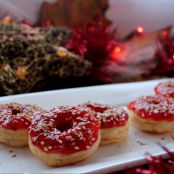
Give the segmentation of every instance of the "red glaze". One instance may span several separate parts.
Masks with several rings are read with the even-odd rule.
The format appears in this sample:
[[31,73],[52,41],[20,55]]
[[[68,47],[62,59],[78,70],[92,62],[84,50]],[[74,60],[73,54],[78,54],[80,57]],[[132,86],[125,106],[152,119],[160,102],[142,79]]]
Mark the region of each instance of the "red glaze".
[[50,153],[48,152],[67,154],[73,153],[89,149],[93,144],[97,141],[99,132],[99,121],[97,120],[87,112],[78,108],[74,107],[62,106],[51,110],[43,114],[37,115],[32,122],[29,133],[31,138],[32,143],[40,149],[44,151]]
[[169,81],[167,82],[162,82],[157,85],[154,89],[155,94],[159,95],[168,96],[174,98],[174,81]]
[[123,126],[127,123],[128,119],[128,115],[124,109],[116,107],[112,107],[108,105],[103,104],[91,103],[86,103],[82,105],[79,106],[82,107],[87,108],[87,110],[91,110],[93,114],[100,122],[100,127],[101,129],[106,128],[111,128],[116,127]]
[[174,100],[171,98],[166,98],[162,96],[148,96],[144,97],[141,97],[133,101],[128,104],[128,109],[133,111],[139,116],[143,118],[150,118],[154,120],[161,120],[174,121]]
[[32,117],[35,113],[36,112],[41,110],[40,108],[34,105],[28,105],[30,104],[24,105],[23,105],[16,103],[8,103],[10,104],[6,104],[0,105],[0,126],[4,128],[13,130],[24,129],[28,129],[31,123],[31,119]]

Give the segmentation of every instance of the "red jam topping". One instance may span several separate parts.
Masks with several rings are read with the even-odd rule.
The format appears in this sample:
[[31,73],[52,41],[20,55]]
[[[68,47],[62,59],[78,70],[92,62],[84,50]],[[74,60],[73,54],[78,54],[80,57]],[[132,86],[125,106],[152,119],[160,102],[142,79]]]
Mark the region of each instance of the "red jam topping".
[[15,130],[22,129],[28,129],[31,123],[31,119],[32,117],[36,112],[41,110],[40,108],[34,105],[28,105],[30,104],[24,105],[23,105],[16,103],[10,103],[8,104],[4,104],[0,105],[0,126],[4,127],[3,128]]
[[57,108],[56,108],[46,112],[44,114],[36,115],[32,122],[29,133],[31,138],[32,143],[42,150],[48,152],[68,154],[89,149],[93,144],[97,141],[99,132],[99,121],[92,116],[87,112],[78,108],[74,107],[62,106]]
[[165,98],[161,96],[148,96],[144,97],[141,97],[132,102],[131,101],[128,105],[128,109],[134,111],[138,115],[143,118],[150,118],[154,120],[162,120],[173,121],[174,119],[174,100],[171,98]]
[[174,81],[169,81],[167,82],[162,82],[160,83],[154,88],[155,94],[159,95],[168,96],[174,98]]
[[90,103],[86,103],[80,106],[88,109],[86,110],[91,110],[93,114],[100,122],[100,128],[110,128],[118,126],[123,126],[127,123],[128,119],[128,115],[124,109],[115,107],[112,107],[108,105],[93,103],[95,104]]

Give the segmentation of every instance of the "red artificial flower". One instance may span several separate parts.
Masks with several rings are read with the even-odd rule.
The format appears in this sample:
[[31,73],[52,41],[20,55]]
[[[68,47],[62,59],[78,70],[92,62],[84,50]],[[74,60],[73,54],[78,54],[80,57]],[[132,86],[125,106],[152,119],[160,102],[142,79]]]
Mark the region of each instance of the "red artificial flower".
[[93,68],[91,77],[98,80],[103,81],[105,81],[105,76],[104,72],[100,69],[103,65],[107,64],[108,60],[109,59],[111,54],[118,43],[117,42],[116,34],[116,30],[111,31],[110,25],[106,25],[101,22],[96,22],[98,23],[93,23],[83,24],[76,27],[74,29],[69,40],[66,45],[66,48],[75,53],[84,56],[85,60],[86,59],[93,63]]

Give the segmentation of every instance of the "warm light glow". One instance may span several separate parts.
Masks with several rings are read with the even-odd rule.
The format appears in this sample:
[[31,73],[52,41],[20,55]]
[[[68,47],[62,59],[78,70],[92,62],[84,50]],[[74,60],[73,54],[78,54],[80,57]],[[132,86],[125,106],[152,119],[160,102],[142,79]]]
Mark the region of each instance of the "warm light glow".
[[138,27],[137,30],[138,33],[143,33],[144,29],[142,27]]
[[174,61],[174,53],[172,57],[173,59]]
[[119,47],[115,47],[114,49],[114,53],[119,53],[121,50],[121,48]]
[[112,54],[112,58],[114,59],[118,57],[119,54],[120,56],[121,48],[117,46],[117,47],[114,48]]
[[162,33],[164,37],[168,36],[168,32],[167,31],[163,31]]

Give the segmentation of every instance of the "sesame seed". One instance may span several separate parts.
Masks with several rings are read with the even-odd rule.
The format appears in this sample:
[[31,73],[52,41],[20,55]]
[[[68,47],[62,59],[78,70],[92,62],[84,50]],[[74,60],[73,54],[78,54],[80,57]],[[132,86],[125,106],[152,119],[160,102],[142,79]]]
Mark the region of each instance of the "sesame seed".
[[78,138],[81,140],[83,140],[83,137]]
[[40,144],[43,145],[46,143],[43,141],[42,140]]
[[46,147],[43,148],[45,149],[43,150],[48,151],[48,148]]
[[73,146],[77,143],[74,142],[70,144],[72,145],[70,146]]
[[58,140],[58,141],[61,145],[63,143],[62,140]]
[[73,140],[72,136],[66,136],[65,138],[68,140],[73,141]]
[[95,141],[95,138],[90,139],[93,141]]
[[79,150],[79,147],[77,146],[74,147],[75,150]]
[[52,146],[47,146],[49,147],[47,148],[51,150],[52,148]]
[[32,139],[35,143],[37,139],[37,137],[34,137]]

